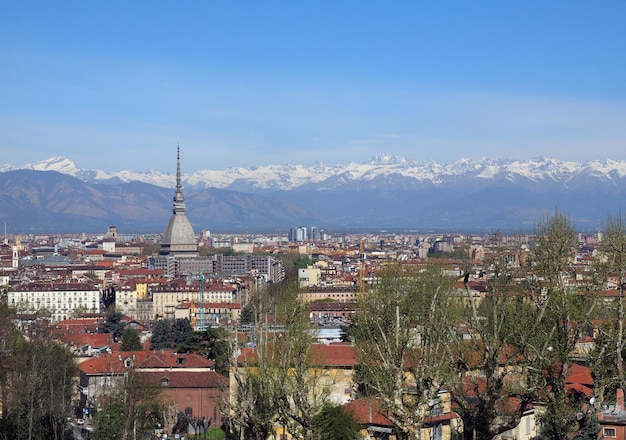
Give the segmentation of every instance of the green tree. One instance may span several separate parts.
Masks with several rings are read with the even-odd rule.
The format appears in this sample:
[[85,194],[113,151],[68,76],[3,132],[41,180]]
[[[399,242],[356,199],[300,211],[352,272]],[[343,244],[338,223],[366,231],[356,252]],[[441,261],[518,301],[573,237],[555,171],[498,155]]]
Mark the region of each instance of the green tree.
[[120,439],[123,437],[125,422],[123,401],[115,400],[104,405],[98,412],[94,422],[95,429],[91,435],[92,440],[101,440]]
[[171,349],[180,345],[190,344],[194,344],[194,333],[189,320],[187,319],[178,319],[174,320],[164,319],[157,322],[153,330],[150,349],[152,350]]
[[579,423],[581,426],[578,433],[574,438],[574,440],[597,440],[601,429],[601,427],[595,414],[586,417],[582,419]]
[[200,339],[206,348],[206,356],[210,359],[216,362],[216,372],[228,377],[230,368],[231,348],[231,337],[229,332],[223,328],[209,328],[200,333]]
[[184,342],[177,345],[176,350],[180,353],[195,353],[206,357],[216,362],[215,371],[227,377],[229,375],[231,356],[232,339],[230,333],[224,328],[219,327],[217,328],[208,328],[202,331],[190,334]]
[[114,341],[117,342],[120,338],[124,332],[126,325],[123,321],[122,323],[123,314],[119,312],[112,311],[107,313],[105,322],[99,329],[99,333],[110,333]]
[[294,288],[285,292],[277,309],[276,321],[284,327],[280,338],[275,339],[271,355],[274,377],[274,401],[277,411],[277,417],[280,424],[286,427],[289,432],[297,438],[308,438],[313,428],[313,416],[326,401],[329,392],[320,385],[320,376],[311,373],[314,361],[310,352],[313,341],[310,322],[306,308],[298,299],[298,288]]
[[165,319],[157,322],[153,330],[152,335],[150,349],[151,350],[171,349],[173,344],[173,338],[171,326],[171,320]]
[[242,308],[240,319],[240,323],[243,324],[252,324],[254,321],[254,308],[252,304],[248,303],[249,304],[245,304]]
[[274,405],[272,373],[271,368],[263,360],[264,353],[261,349],[258,364],[254,369],[239,369],[235,371],[234,378],[236,386],[234,399],[230,403],[233,416],[230,420],[230,428],[234,433],[238,434],[237,438],[242,438],[254,440],[266,440],[273,430],[274,420],[276,416],[276,409]]
[[23,346],[26,342],[13,323],[12,320],[17,310],[9,307],[5,302],[0,302],[0,391],[2,408],[8,408],[8,394],[10,390],[10,381],[13,375],[20,367],[17,357]]
[[342,406],[326,403],[313,418],[312,425],[312,440],[356,440],[362,438],[360,431],[361,427],[350,413],[346,412]]
[[140,435],[144,436],[154,431],[157,426],[165,426],[165,416],[170,413],[170,408],[161,398],[162,387],[160,383],[160,379],[145,375],[131,367],[126,370],[123,383],[98,412],[95,421],[95,429],[92,438],[103,439],[117,438],[126,440],[135,439]]
[[171,326],[172,336],[172,341],[174,345],[176,345],[185,342],[193,333],[193,329],[189,320],[185,318],[181,319],[174,319]]
[[138,332],[135,329],[129,328],[124,331],[121,338],[122,342],[120,350],[123,351],[138,351],[143,349]]

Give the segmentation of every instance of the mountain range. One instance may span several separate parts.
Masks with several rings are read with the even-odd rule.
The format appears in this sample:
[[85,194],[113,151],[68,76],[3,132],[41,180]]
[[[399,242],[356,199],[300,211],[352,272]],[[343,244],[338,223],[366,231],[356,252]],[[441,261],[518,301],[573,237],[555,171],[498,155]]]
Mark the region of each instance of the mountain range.
[[[496,159],[460,160],[451,164],[441,164],[431,161],[417,162],[404,158],[383,154],[365,162],[331,166],[320,162],[310,165],[272,165],[249,168],[235,167],[222,170],[203,170],[182,176],[189,217],[195,228],[229,231],[268,231],[298,225],[313,225],[337,230],[378,228],[460,230],[529,230],[540,220],[557,210],[568,214],[578,229],[594,229],[620,210],[626,197],[626,162],[609,160],[580,163],[549,158],[537,158],[525,161]],[[7,164],[0,165],[0,213],[18,230],[76,231],[101,230],[114,223],[121,230],[144,231],[161,231],[170,215],[175,175],[156,171],[143,172],[131,171],[106,172],[79,168],[68,158],[54,157],[44,161],[17,167]]]

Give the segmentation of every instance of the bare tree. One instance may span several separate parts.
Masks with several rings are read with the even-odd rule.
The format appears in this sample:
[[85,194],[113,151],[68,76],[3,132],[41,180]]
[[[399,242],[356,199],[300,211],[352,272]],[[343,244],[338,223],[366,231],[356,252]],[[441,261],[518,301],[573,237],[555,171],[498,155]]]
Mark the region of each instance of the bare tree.
[[389,417],[399,431],[403,432],[411,439],[418,439],[426,415],[423,408],[428,408],[428,403],[444,386],[450,376],[449,363],[444,360],[449,357],[450,323],[458,299],[453,293],[450,278],[438,267],[432,266],[422,272],[416,272],[397,265],[387,269],[373,290],[360,297],[358,310],[351,333],[355,340],[359,356],[359,371],[364,393],[377,396],[385,409],[389,411]]
[[21,429],[28,439],[38,438],[42,437],[61,440],[64,436],[65,422],[70,410],[70,405],[72,393],[77,384],[77,369],[74,362],[74,356],[65,347],[53,340],[47,339],[37,339],[27,343],[18,355],[20,367],[12,377],[11,384],[18,392],[14,393],[7,408],[8,416],[14,415],[23,423]]
[[624,351],[626,347],[626,336],[624,295],[626,288],[626,219],[621,212],[616,217],[609,216],[600,241],[597,246],[598,254],[594,261],[594,265],[601,282],[603,289],[614,290],[618,293],[601,318],[606,318],[607,323],[599,328],[601,333],[598,338],[598,343],[593,353],[594,369],[597,379],[597,388],[600,400],[602,400],[605,389],[614,397],[616,388],[626,389],[626,375],[624,371]]
[[238,362],[231,372],[231,382],[235,384],[230,403],[231,407],[232,423],[236,424],[235,428],[243,438],[265,439],[276,426],[280,426],[296,438],[302,439],[310,437],[313,424],[313,418],[321,409],[328,395],[324,387],[320,385],[320,377],[314,373],[314,361],[310,355],[312,339],[311,330],[305,306],[298,301],[298,289],[293,285],[285,289],[263,292],[267,296],[256,298],[255,307],[254,342],[240,353]]
[[518,280],[520,275],[518,267],[507,265],[507,253],[499,249],[491,260],[486,297],[480,299],[471,294],[466,280],[465,313],[461,322],[463,330],[453,333],[450,358],[453,363],[449,368],[454,372],[448,383],[452,399],[458,405],[456,410],[462,421],[463,435],[465,439],[487,440],[516,427],[529,406],[537,397],[538,390],[527,378],[526,370],[535,366],[533,356],[528,356],[527,344],[528,318],[533,315],[533,307],[525,301]]
[[531,331],[528,341],[533,350],[528,353],[533,355],[540,369],[530,371],[538,373],[533,376],[539,384],[543,382],[545,391],[543,396],[547,409],[541,420],[542,434],[545,438],[564,439],[581,428],[575,415],[580,412],[581,404],[566,392],[565,381],[572,363],[570,356],[595,306],[595,299],[593,295],[581,294],[572,275],[571,264],[577,244],[576,235],[568,217],[556,211],[554,215],[538,224],[536,234],[536,244],[532,260],[534,277],[529,286],[535,309],[535,314],[529,323]]

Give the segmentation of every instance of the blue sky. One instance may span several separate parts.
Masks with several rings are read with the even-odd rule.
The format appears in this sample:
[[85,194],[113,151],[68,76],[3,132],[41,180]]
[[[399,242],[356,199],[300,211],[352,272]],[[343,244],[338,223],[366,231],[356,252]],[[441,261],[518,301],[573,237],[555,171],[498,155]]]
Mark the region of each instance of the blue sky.
[[626,1],[536,1],[516,2],[458,1],[450,2],[276,1],[180,2],[36,2],[5,2],[0,19],[0,162],[21,165],[59,155],[71,158],[79,167],[110,171],[123,169],[173,171],[176,146],[180,141],[184,172],[240,166],[324,162],[330,164],[366,161],[379,153],[450,163],[462,158],[498,158],[525,159],[540,156],[579,161],[608,158],[626,160]]

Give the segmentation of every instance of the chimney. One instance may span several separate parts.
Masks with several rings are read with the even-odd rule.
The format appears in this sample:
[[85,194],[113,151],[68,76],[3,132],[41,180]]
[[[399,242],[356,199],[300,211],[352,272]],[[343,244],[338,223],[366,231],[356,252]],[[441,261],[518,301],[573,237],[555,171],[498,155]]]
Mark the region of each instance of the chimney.
[[616,406],[620,411],[624,411],[625,410],[624,403],[624,390],[620,388],[618,390],[617,388],[616,402]]

